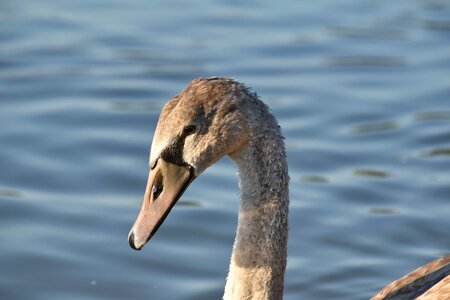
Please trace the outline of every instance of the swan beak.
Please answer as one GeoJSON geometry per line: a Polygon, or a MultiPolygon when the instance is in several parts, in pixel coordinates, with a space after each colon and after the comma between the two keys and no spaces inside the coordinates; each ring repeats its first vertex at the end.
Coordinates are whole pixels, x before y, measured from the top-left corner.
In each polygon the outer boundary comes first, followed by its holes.
{"type": "Polygon", "coordinates": [[[150,172],[141,209],[137,218],[129,234],[128,238],[130,246],[136,250],[140,250],[155,233],[179,198],[194,179],[194,171],[193,167],[186,165],[178,165],[171,163],[159,158],[156,165],[150,172]]]}

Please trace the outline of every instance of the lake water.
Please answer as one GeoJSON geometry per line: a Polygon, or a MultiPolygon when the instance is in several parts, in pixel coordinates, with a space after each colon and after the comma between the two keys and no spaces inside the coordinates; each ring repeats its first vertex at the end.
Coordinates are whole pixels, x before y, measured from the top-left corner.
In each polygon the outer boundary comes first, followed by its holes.
{"type": "Polygon", "coordinates": [[[0,8],[0,299],[220,299],[223,291],[237,221],[238,189],[234,166],[226,157],[193,183],[150,243],[140,252],[131,250],[126,237],[140,207],[148,172],[148,153],[159,113],[165,102],[198,76],[231,76],[253,88],[274,111],[286,138],[291,180],[290,236],[285,299],[367,299],[380,287],[422,264],[450,252],[450,0],[384,1],[206,1],[2,0],[0,8]]]}

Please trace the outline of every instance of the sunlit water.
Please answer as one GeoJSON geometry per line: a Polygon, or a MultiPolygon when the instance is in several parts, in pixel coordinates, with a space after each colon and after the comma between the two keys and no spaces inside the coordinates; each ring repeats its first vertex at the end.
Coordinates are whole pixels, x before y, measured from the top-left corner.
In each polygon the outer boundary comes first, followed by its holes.
{"type": "Polygon", "coordinates": [[[233,163],[225,158],[194,182],[151,242],[140,253],[129,249],[126,236],[139,210],[148,171],[148,151],[159,113],[164,103],[197,76],[231,76],[251,86],[273,110],[281,125],[286,139],[291,180],[290,237],[285,299],[366,299],[379,288],[417,266],[448,253],[450,243],[450,1],[371,1],[113,1],[3,0],[0,4],[0,299],[219,299],[222,295],[237,221],[238,189],[233,163]]]}

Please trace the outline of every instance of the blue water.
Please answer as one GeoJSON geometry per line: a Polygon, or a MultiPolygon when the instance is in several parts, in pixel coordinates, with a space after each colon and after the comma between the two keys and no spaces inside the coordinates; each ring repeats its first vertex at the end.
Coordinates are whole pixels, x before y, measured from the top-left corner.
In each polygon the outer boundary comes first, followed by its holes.
{"type": "Polygon", "coordinates": [[[150,243],[140,253],[129,249],[126,236],[139,210],[148,171],[148,152],[159,113],[164,103],[197,76],[232,76],[252,87],[272,109],[282,127],[286,139],[291,180],[291,201],[289,254],[284,299],[366,299],[385,284],[424,263],[450,252],[450,0],[386,1],[166,1],[44,0],[40,1],[6,0],[0,2],[0,299],[219,299],[222,295],[237,221],[238,189],[233,163],[226,157],[193,183],[150,243]]]}

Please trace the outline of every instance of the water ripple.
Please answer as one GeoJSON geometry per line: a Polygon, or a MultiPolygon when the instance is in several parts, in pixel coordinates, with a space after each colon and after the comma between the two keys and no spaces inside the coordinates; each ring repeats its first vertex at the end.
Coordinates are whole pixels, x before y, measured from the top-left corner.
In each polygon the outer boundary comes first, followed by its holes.
{"type": "Polygon", "coordinates": [[[94,0],[64,1],[5,1],[0,1],[0,180],[0,298],[48,300],[67,299],[219,299],[222,294],[238,220],[239,188],[235,167],[229,159],[222,159],[193,182],[143,252],[131,251],[126,236],[139,210],[147,180],[149,148],[162,106],[196,76],[231,76],[253,88],[270,107],[278,119],[286,139],[290,178],[290,238],[284,300],[321,299],[347,300],[368,299],[376,289],[450,249],[449,186],[450,155],[449,48],[450,1],[443,0],[391,1],[286,1],[281,4],[275,1],[107,1],[94,0]]]}
{"type": "Polygon", "coordinates": [[[357,169],[353,171],[353,174],[356,176],[369,177],[373,177],[384,178],[392,176],[390,173],[385,171],[372,169],[357,169]]]}
{"type": "Polygon", "coordinates": [[[334,66],[339,67],[401,67],[407,64],[405,57],[385,56],[379,56],[357,55],[353,55],[351,56],[337,56],[328,58],[325,62],[326,65],[334,66]]]}
{"type": "Polygon", "coordinates": [[[21,191],[17,190],[10,189],[0,188],[0,197],[12,197],[14,198],[21,197],[23,196],[21,191]]]}
{"type": "Polygon", "coordinates": [[[163,105],[163,103],[159,102],[150,102],[148,101],[144,102],[122,101],[116,100],[118,101],[111,101],[110,103],[110,107],[112,110],[119,111],[151,111],[158,112],[162,109],[163,105]]]}
{"type": "Polygon", "coordinates": [[[371,208],[369,211],[370,214],[379,215],[394,215],[398,214],[398,211],[396,209],[392,208],[383,207],[379,207],[377,208],[371,208]]]}
{"type": "Polygon", "coordinates": [[[434,111],[430,112],[426,112],[416,113],[415,118],[415,120],[419,121],[423,121],[442,120],[450,120],[450,111],[434,111]]]}
{"type": "Polygon", "coordinates": [[[353,126],[350,130],[352,134],[363,134],[377,132],[389,131],[398,128],[398,124],[397,121],[386,121],[382,122],[378,122],[363,124],[353,126]]]}
{"type": "Polygon", "coordinates": [[[333,35],[340,37],[352,38],[375,39],[382,39],[380,40],[386,39],[401,40],[406,39],[406,31],[397,29],[370,28],[347,27],[343,26],[334,26],[329,28],[329,32],[333,35]]]}
{"type": "Polygon", "coordinates": [[[437,148],[430,150],[423,153],[423,156],[428,157],[445,157],[450,156],[450,148],[437,148]]]}
{"type": "Polygon", "coordinates": [[[425,28],[429,30],[436,31],[449,32],[450,30],[450,21],[448,20],[426,20],[424,23],[425,28]]]}
{"type": "Polygon", "coordinates": [[[327,177],[316,175],[305,175],[301,177],[301,181],[303,182],[312,183],[320,183],[324,184],[325,183],[329,183],[329,179],[325,178],[327,177]]]}

